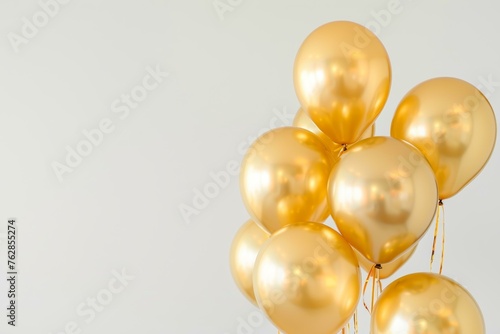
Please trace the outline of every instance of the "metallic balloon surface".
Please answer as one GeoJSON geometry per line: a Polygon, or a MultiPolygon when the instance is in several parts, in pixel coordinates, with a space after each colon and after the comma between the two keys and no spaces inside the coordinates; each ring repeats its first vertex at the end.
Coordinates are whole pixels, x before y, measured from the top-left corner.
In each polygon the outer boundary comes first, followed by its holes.
{"type": "MultiPolygon", "coordinates": [[[[335,158],[337,158],[343,146],[334,142],[324,133],[317,127],[306,112],[301,108],[300,108],[296,114],[293,122],[293,126],[299,127],[310,131],[317,135],[322,141],[325,145],[332,153],[335,158]]],[[[366,139],[375,135],[375,124],[374,124],[364,131],[360,138],[358,140],[366,139]]]]}
{"type": "Polygon", "coordinates": [[[324,145],[316,135],[304,129],[293,127],[284,127],[272,130],[259,137],[250,147],[244,158],[241,168],[240,177],[240,188],[245,205],[254,220],[271,233],[288,224],[305,221],[322,222],[328,217],[329,213],[326,191],[329,174],[333,163],[333,159],[324,145]]]}
{"type": "Polygon", "coordinates": [[[351,144],[357,141],[365,130],[373,123],[381,111],[387,99],[391,83],[391,68],[388,54],[380,41],[370,30],[356,23],[345,21],[334,21],[321,26],[312,32],[305,40],[299,49],[294,64],[294,84],[296,93],[302,106],[321,131],[331,138],[334,142],[341,144],[351,144]]]}
{"type": "Polygon", "coordinates": [[[286,333],[295,334],[328,334],[337,333],[353,315],[359,301],[361,290],[361,276],[356,256],[347,241],[337,232],[325,225],[317,223],[301,223],[290,225],[273,234],[263,246],[256,260],[254,271],[254,286],[256,298],[259,306],[276,326],[286,333]]]}
{"type": "Polygon", "coordinates": [[[238,231],[232,242],[230,253],[230,266],[232,275],[237,285],[244,295],[253,303],[257,305],[255,298],[253,286],[253,269],[257,255],[263,243],[269,238],[269,234],[260,227],[252,220],[248,220],[238,231]]]}
{"type": "MultiPolygon", "coordinates": [[[[416,250],[417,245],[414,245],[408,250],[403,254],[391,262],[384,264],[379,271],[379,278],[384,279],[390,277],[408,261],[416,250]]],[[[363,268],[368,274],[375,263],[373,263],[368,260],[356,250],[354,249],[356,255],[361,268],[363,268]]]]}
{"type": "Polygon", "coordinates": [[[481,92],[472,85],[460,79],[443,77],[431,79],[418,85],[409,92],[399,104],[392,123],[391,136],[410,142],[420,150],[430,163],[435,173],[438,184],[440,199],[445,199],[454,195],[470,182],[481,170],[489,159],[496,141],[496,122],[494,113],[490,104],[481,92]]]}
{"type": "Polygon", "coordinates": [[[485,334],[485,327],[483,317],[478,305],[468,291],[451,279],[441,275],[430,273],[416,273],[399,278],[384,289],[376,304],[371,317],[371,334],[394,334],[398,333],[433,334],[485,334]]]}
{"type": "Polygon", "coordinates": [[[372,263],[383,264],[391,262],[416,243],[424,234],[432,221],[438,204],[437,187],[432,169],[420,152],[411,145],[390,137],[372,137],[350,146],[333,168],[329,179],[328,194],[332,217],[339,230],[349,243],[372,263]]]}

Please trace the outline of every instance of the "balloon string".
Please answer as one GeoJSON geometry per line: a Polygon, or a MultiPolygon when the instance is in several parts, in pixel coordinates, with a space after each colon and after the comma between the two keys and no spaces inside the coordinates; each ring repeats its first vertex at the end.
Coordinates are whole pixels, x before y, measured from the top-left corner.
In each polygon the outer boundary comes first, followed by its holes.
{"type": "MultiPolygon", "coordinates": [[[[380,277],[380,270],[383,267],[379,264],[374,264],[369,271],[364,283],[362,292],[363,298],[363,304],[366,310],[371,314],[373,310],[376,301],[379,297],[382,292],[383,288],[380,277]],[[368,285],[370,282],[371,278],[371,298],[370,306],[369,308],[366,302],[366,298],[365,298],[368,285]]],[[[357,334],[357,326],[358,328],[357,319],[357,314],[355,314],[354,325],[357,334]]]]}
{"type": "Polygon", "coordinates": [[[377,264],[375,267],[376,278],[378,291],[377,292],[377,300],[378,298],[382,292],[383,289],[382,284],[380,277],[380,270],[382,267],[381,265],[377,264]]]}
{"type": "Polygon", "coordinates": [[[376,280],[376,269],[378,265],[374,264],[369,271],[363,286],[363,303],[366,310],[371,314],[371,312],[373,308],[375,298],[376,280]],[[369,308],[366,302],[365,295],[366,297],[366,292],[368,285],[370,281],[370,278],[372,278],[372,284],[371,289],[372,287],[371,294],[371,307],[369,308]]]}
{"type": "Polygon", "coordinates": [[[370,278],[372,274],[375,267],[375,265],[373,265],[368,273],[367,277],[366,278],[364,283],[362,292],[363,296],[363,304],[366,310],[370,313],[370,311],[366,303],[365,297],[367,288],[369,281],[370,278]]]}
{"type": "MultiPolygon", "coordinates": [[[[356,308],[353,314],[353,317],[351,318],[353,321],[352,327],[354,331],[354,334],[359,334],[358,323],[358,319],[357,310],[356,308]]],[[[351,320],[349,320],[349,322],[342,328],[341,333],[342,334],[350,334],[351,332],[351,320]]]]}
{"type": "Polygon", "coordinates": [[[377,270],[375,266],[375,271],[372,278],[372,287],[371,296],[371,300],[370,315],[372,311],[373,311],[375,298],[376,283],[376,279],[377,273],[376,275],[377,270]]]}
{"type": "Polygon", "coordinates": [[[349,321],[346,325],[346,326],[343,327],[341,333],[344,334],[350,334],[351,332],[350,327],[350,323],[349,321]]]}
{"type": "Polygon", "coordinates": [[[439,274],[442,274],[443,266],[444,262],[445,248],[445,212],[444,205],[442,201],[440,201],[440,207],[442,210],[442,244],[440,264],[439,274]]]}
{"type": "Polygon", "coordinates": [[[358,320],[357,309],[356,309],[353,316],[354,328],[354,330],[355,334],[359,334],[358,331],[358,320]]]}
{"type": "Polygon", "coordinates": [[[430,264],[430,270],[432,273],[432,268],[434,260],[435,251],[436,247],[436,243],[438,232],[439,223],[440,213],[440,208],[439,206],[437,211],[436,218],[434,233],[433,238],[433,239],[431,255],[430,264]]]}
{"type": "Polygon", "coordinates": [[[439,200],[438,210],[437,210],[435,227],[434,232],[432,248],[430,264],[430,271],[432,272],[433,265],[434,261],[434,257],[436,250],[436,246],[439,229],[440,222],[442,222],[442,231],[441,254],[439,274],[441,275],[444,261],[445,232],[444,213],[444,204],[442,200],[439,200]],[[442,210],[442,215],[440,214],[442,210]]]}

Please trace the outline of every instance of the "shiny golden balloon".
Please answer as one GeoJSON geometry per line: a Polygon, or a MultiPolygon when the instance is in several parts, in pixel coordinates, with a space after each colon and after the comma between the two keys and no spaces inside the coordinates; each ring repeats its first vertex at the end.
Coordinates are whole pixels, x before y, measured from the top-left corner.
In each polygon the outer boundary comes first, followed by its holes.
{"type": "MultiPolygon", "coordinates": [[[[384,264],[379,271],[379,278],[383,279],[387,278],[391,276],[407,262],[413,254],[416,249],[417,245],[409,247],[411,248],[391,262],[384,264]]],[[[354,249],[356,255],[361,268],[363,268],[368,274],[372,268],[375,264],[366,259],[363,255],[354,249]]]]}
{"type": "Polygon", "coordinates": [[[361,289],[361,280],[360,271],[356,257],[350,246],[341,235],[326,225],[315,223],[300,223],[287,226],[272,235],[259,252],[254,269],[254,286],[256,298],[259,306],[273,323],[284,332],[292,334],[328,334],[337,333],[353,315],[359,301],[361,289]]]}
{"type": "Polygon", "coordinates": [[[371,317],[371,334],[395,334],[399,333],[432,334],[485,334],[485,327],[483,317],[478,305],[468,291],[451,279],[441,275],[430,273],[415,273],[403,277],[393,282],[383,291],[376,304],[371,317]]]}
{"type": "Polygon", "coordinates": [[[371,262],[378,264],[390,263],[415,244],[424,234],[432,221],[438,204],[437,187],[432,169],[420,152],[411,145],[390,137],[373,137],[359,142],[349,147],[332,169],[328,186],[328,195],[332,217],[339,230],[349,243],[371,262]]]}
{"type": "Polygon", "coordinates": [[[301,46],[296,57],[294,67],[294,84],[296,93],[301,104],[316,125],[333,141],[340,144],[351,144],[357,141],[365,130],[373,123],[381,111],[387,99],[391,83],[391,69],[388,54],[380,41],[370,30],[356,23],[345,21],[336,21],[321,26],[312,32],[305,40],[301,46]]]}
{"type": "Polygon", "coordinates": [[[395,137],[409,142],[418,148],[431,164],[437,179],[440,199],[445,199],[454,195],[464,187],[480,172],[491,156],[496,140],[496,122],[494,113],[488,101],[480,91],[472,85],[460,79],[444,77],[432,79],[419,84],[406,95],[399,105],[392,121],[391,135],[395,137]]]}
{"type": "Polygon", "coordinates": [[[260,227],[252,220],[248,220],[239,230],[233,240],[230,252],[230,266],[232,275],[234,280],[241,291],[251,302],[257,305],[255,298],[253,286],[253,270],[255,261],[258,253],[263,243],[269,238],[269,234],[260,227]]]}
{"type": "MultiPolygon", "coordinates": [[[[310,131],[317,135],[334,156],[334,159],[338,157],[341,150],[343,146],[334,142],[324,133],[317,127],[306,112],[301,108],[297,112],[293,122],[293,126],[299,127],[310,131]]],[[[375,135],[375,124],[372,124],[368,129],[364,131],[360,138],[358,140],[366,139],[375,135]]]]}
{"type": "Polygon", "coordinates": [[[288,224],[305,221],[322,222],[328,217],[329,213],[326,192],[328,177],[333,163],[333,159],[319,138],[309,131],[294,127],[285,127],[272,130],[259,137],[250,147],[244,158],[241,168],[240,177],[240,190],[247,209],[256,222],[271,233],[288,224]]]}

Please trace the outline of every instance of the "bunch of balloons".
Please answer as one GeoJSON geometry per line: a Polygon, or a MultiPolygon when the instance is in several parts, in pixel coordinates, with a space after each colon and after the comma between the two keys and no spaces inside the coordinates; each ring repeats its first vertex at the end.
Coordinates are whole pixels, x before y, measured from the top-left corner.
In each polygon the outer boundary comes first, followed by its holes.
{"type": "MultiPolygon", "coordinates": [[[[240,187],[244,203],[251,217],[240,229],[232,243],[230,265],[234,279],[245,296],[260,308],[281,332],[291,334],[333,334],[342,330],[354,315],[363,291],[360,266],[369,272],[376,268],[378,278],[387,278],[409,259],[419,241],[429,228],[442,201],[456,194],[479,173],[490,157],[496,138],[496,121],[492,108],[483,94],[471,84],[456,78],[435,78],[421,83],[407,93],[398,106],[392,122],[391,136],[374,136],[374,123],[388,98],[391,82],[391,67],[387,52],[377,37],[363,26],[348,21],[335,21],[319,27],[308,36],[299,49],[294,66],[294,86],[301,105],[292,127],[277,128],[262,135],[250,146],[241,166],[240,187]],[[323,223],[330,214],[339,232],[323,223]]],[[[455,281],[440,274],[425,272],[402,276],[385,288],[371,310],[371,334],[447,333],[486,333],[481,311],[471,295],[455,281]]]]}

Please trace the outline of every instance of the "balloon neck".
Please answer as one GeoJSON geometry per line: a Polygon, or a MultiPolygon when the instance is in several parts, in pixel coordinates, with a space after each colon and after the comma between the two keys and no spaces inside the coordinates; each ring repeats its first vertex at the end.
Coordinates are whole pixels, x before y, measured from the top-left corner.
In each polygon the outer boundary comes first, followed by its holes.
{"type": "Polygon", "coordinates": [[[340,158],[341,157],[343,153],[347,151],[347,144],[342,144],[341,143],[342,147],[339,152],[338,154],[338,158],[340,158]]]}
{"type": "Polygon", "coordinates": [[[442,199],[439,199],[438,204],[439,206],[443,206],[444,204],[442,199]]]}
{"type": "Polygon", "coordinates": [[[382,265],[380,264],[376,264],[375,267],[377,269],[382,269],[382,265]]]}

